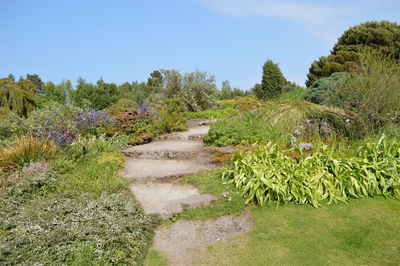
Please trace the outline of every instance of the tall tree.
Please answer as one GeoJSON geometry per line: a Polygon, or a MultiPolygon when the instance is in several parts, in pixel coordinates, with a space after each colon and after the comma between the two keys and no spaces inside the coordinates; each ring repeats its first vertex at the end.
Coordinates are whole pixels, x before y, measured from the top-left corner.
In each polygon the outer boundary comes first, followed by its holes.
{"type": "Polygon", "coordinates": [[[59,84],[57,84],[57,85],[50,81],[45,83],[42,89],[42,96],[48,100],[58,102],[63,104],[67,102],[67,98],[69,95],[70,90],[72,89],[72,85],[70,81],[68,80],[64,80],[59,84]]]}
{"type": "Polygon", "coordinates": [[[174,70],[166,69],[162,69],[164,70],[160,70],[163,77],[163,82],[162,91],[168,98],[172,98],[177,97],[177,95],[181,92],[182,86],[182,76],[178,71],[174,70]]]}
{"type": "Polygon", "coordinates": [[[378,22],[374,21],[370,21],[351,27],[339,38],[330,55],[321,57],[311,64],[307,78],[306,84],[308,88],[317,80],[325,77],[329,77],[332,73],[339,72],[360,72],[360,53],[367,48],[379,51],[385,56],[391,56],[396,59],[400,59],[400,26],[396,23],[385,21],[378,22]]]}
{"type": "Polygon", "coordinates": [[[273,98],[278,96],[281,92],[286,80],[285,79],[278,65],[276,64],[271,60],[267,60],[263,66],[263,73],[262,77],[261,90],[258,96],[258,98],[263,99],[273,98]]]}
{"type": "Polygon", "coordinates": [[[161,88],[161,87],[163,84],[163,77],[160,71],[156,70],[151,73],[149,79],[148,77],[147,85],[152,88],[156,89],[161,88]]]}
{"type": "Polygon", "coordinates": [[[230,85],[229,81],[226,80],[222,82],[221,92],[220,94],[220,98],[221,100],[232,99],[234,97],[232,89],[230,85]]]}
{"type": "Polygon", "coordinates": [[[0,81],[0,107],[7,109],[19,115],[20,116],[27,117],[29,112],[35,108],[35,104],[34,100],[37,96],[36,88],[31,81],[25,80],[19,82],[15,82],[8,78],[2,78],[0,81]]]}
{"type": "Polygon", "coordinates": [[[36,88],[38,93],[42,93],[42,88],[44,84],[44,83],[39,76],[40,75],[34,74],[27,74],[25,79],[30,81],[34,84],[36,88]]]}

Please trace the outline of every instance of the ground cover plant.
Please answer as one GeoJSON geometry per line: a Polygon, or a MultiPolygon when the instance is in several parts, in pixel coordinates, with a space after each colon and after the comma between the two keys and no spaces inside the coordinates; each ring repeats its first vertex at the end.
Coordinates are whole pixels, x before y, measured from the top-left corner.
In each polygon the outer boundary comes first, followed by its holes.
{"type": "Polygon", "coordinates": [[[201,118],[208,119],[220,119],[229,118],[238,115],[239,113],[240,112],[235,109],[230,107],[226,108],[220,109],[211,109],[203,111],[193,112],[186,112],[184,116],[188,119],[197,119],[201,118]]]}
{"type": "Polygon", "coordinates": [[[45,162],[30,163],[20,171],[15,172],[7,187],[3,184],[0,193],[1,206],[0,211],[3,218],[0,224],[2,240],[0,246],[0,262],[7,264],[29,263],[34,264],[83,264],[87,263],[106,264],[139,264],[143,259],[153,234],[153,229],[157,222],[156,218],[144,215],[141,209],[133,199],[126,187],[126,183],[117,173],[123,163],[123,156],[116,151],[127,144],[127,137],[115,137],[109,140],[102,137],[98,138],[94,137],[91,141],[75,140],[66,151],[66,154],[45,162]],[[81,153],[83,144],[86,148],[86,154],[81,153]]]}

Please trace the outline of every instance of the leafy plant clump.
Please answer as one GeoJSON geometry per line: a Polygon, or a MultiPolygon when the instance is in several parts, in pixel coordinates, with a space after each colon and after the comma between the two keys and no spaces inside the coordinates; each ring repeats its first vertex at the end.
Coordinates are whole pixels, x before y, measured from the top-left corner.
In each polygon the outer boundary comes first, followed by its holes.
{"type": "Polygon", "coordinates": [[[15,139],[14,143],[0,149],[0,173],[3,169],[10,168],[14,168],[23,166],[28,163],[44,159],[49,159],[55,157],[57,152],[57,146],[51,141],[46,140],[42,140],[36,137],[30,136],[26,136],[15,139]]]}
{"type": "Polygon", "coordinates": [[[236,102],[235,109],[239,110],[241,112],[246,112],[256,110],[262,107],[264,103],[256,98],[255,96],[249,95],[250,96],[246,96],[238,98],[236,102]]]}
{"type": "Polygon", "coordinates": [[[109,125],[107,132],[109,135],[120,134],[129,135],[129,144],[140,144],[150,142],[157,132],[154,126],[155,118],[146,107],[143,107],[135,109],[111,109],[108,111],[113,119],[117,122],[109,125]]]}
{"type": "Polygon", "coordinates": [[[169,133],[175,131],[181,131],[187,129],[186,120],[184,116],[184,112],[186,109],[185,104],[178,98],[172,98],[170,99],[166,99],[163,104],[159,107],[159,111],[156,116],[155,128],[156,127],[160,133],[169,133]]]}
{"type": "Polygon", "coordinates": [[[233,116],[238,115],[239,113],[236,109],[229,107],[228,108],[220,109],[211,109],[203,111],[193,112],[189,112],[185,113],[185,117],[188,119],[196,119],[200,118],[209,119],[220,119],[229,118],[233,116]]]}
{"type": "Polygon", "coordinates": [[[284,204],[291,202],[299,204],[311,204],[315,207],[319,207],[322,201],[327,201],[327,203],[345,202],[350,198],[358,198],[379,195],[386,197],[390,196],[400,200],[400,142],[393,140],[389,140],[384,136],[375,143],[368,143],[358,148],[357,156],[348,158],[334,156],[326,150],[322,150],[299,162],[284,154],[277,146],[270,143],[256,151],[236,154],[233,159],[233,166],[223,173],[222,177],[235,185],[247,199],[247,203],[254,201],[261,205],[268,203],[284,204]]]}
{"type": "Polygon", "coordinates": [[[239,118],[234,118],[223,120],[218,121],[212,124],[211,128],[208,134],[204,140],[208,145],[213,146],[217,146],[221,147],[242,144],[247,144],[260,143],[267,142],[267,139],[274,134],[272,131],[273,129],[260,119],[254,114],[249,113],[239,118]]]}

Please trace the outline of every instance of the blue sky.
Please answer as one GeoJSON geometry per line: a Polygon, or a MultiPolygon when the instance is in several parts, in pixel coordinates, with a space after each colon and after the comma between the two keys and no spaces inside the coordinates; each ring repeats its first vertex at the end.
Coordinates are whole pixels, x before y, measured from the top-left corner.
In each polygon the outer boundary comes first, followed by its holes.
{"type": "Polygon", "coordinates": [[[93,83],[101,77],[108,82],[145,81],[153,70],[163,68],[188,72],[197,70],[210,72],[215,75],[218,86],[224,80],[229,80],[232,86],[248,89],[261,79],[261,66],[268,58],[278,63],[287,79],[303,85],[311,62],[320,56],[327,55],[339,36],[351,26],[370,20],[388,20],[400,23],[400,1],[396,0],[243,0],[152,0],[140,1],[117,0],[113,1],[95,0],[36,0],[2,0],[0,22],[0,76],[6,76],[12,72],[16,77],[30,73],[37,73],[46,81],[50,80],[58,82],[65,78],[75,82],[79,76],[93,83]]]}

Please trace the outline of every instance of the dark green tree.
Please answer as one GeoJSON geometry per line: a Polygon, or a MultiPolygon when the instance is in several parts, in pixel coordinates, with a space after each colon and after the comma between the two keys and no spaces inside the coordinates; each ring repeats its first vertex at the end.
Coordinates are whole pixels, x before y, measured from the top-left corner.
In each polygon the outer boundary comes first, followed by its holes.
{"type": "Polygon", "coordinates": [[[66,92],[63,87],[57,85],[50,81],[49,81],[45,83],[42,89],[43,98],[45,98],[50,101],[53,101],[61,103],[65,103],[66,101],[66,92]]]}
{"type": "Polygon", "coordinates": [[[86,107],[86,105],[91,105],[92,94],[94,93],[94,89],[95,85],[88,83],[84,79],[80,77],[77,81],[77,84],[76,89],[73,94],[73,102],[78,106],[82,107],[86,107]]]}
{"type": "Polygon", "coordinates": [[[239,88],[234,88],[233,91],[233,97],[237,97],[238,96],[240,97],[245,96],[245,92],[239,88]]]}
{"type": "Polygon", "coordinates": [[[44,83],[40,77],[36,74],[26,74],[26,78],[24,79],[31,81],[35,86],[38,92],[38,93],[42,93],[42,88],[44,84],[44,83]]]}
{"type": "Polygon", "coordinates": [[[37,91],[35,86],[32,82],[28,80],[24,80],[17,82],[15,82],[8,78],[2,78],[0,81],[0,107],[11,111],[17,114],[22,117],[27,117],[29,112],[35,108],[35,104],[34,99],[38,96],[37,91]]]}
{"type": "Polygon", "coordinates": [[[182,86],[183,79],[182,75],[176,70],[166,69],[160,70],[163,77],[163,83],[162,88],[161,90],[164,95],[169,98],[173,98],[177,97],[180,93],[182,89],[183,84],[182,86]]]}
{"type": "Polygon", "coordinates": [[[321,57],[312,63],[307,76],[309,78],[306,82],[307,87],[310,87],[314,81],[325,77],[329,77],[332,73],[339,72],[360,72],[360,53],[366,49],[364,48],[370,48],[381,52],[385,56],[391,56],[396,59],[400,59],[400,26],[396,23],[385,21],[378,22],[374,21],[371,21],[351,27],[339,38],[330,55],[321,57]]]}
{"type": "Polygon", "coordinates": [[[151,73],[149,79],[148,77],[147,86],[148,86],[155,89],[161,88],[163,84],[163,77],[160,71],[156,70],[151,73]]]}
{"type": "Polygon", "coordinates": [[[234,95],[231,87],[229,81],[226,80],[222,82],[221,92],[220,93],[220,97],[218,97],[222,100],[233,99],[234,95]]]}
{"type": "Polygon", "coordinates": [[[253,94],[258,98],[262,98],[262,88],[260,83],[256,83],[251,89],[252,94],[253,94]]]}
{"type": "Polygon", "coordinates": [[[10,73],[8,76],[8,78],[12,80],[14,83],[15,81],[15,76],[14,75],[10,73]]]}
{"type": "Polygon", "coordinates": [[[92,95],[91,96],[90,100],[92,104],[92,107],[99,110],[104,109],[111,106],[112,105],[117,102],[120,97],[120,91],[118,86],[114,83],[106,83],[102,79],[98,80],[96,86],[94,86],[94,90],[92,95]]]}
{"type": "Polygon", "coordinates": [[[286,81],[278,65],[276,64],[271,60],[267,60],[263,66],[263,73],[262,77],[261,90],[257,96],[260,99],[265,99],[274,98],[278,96],[282,91],[282,89],[286,81]]]}

